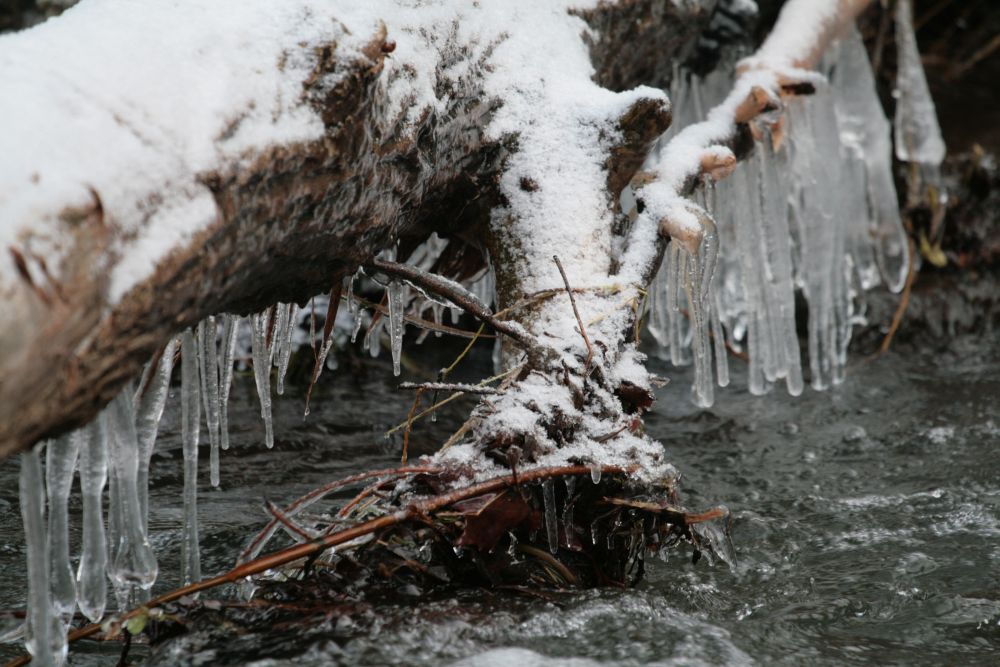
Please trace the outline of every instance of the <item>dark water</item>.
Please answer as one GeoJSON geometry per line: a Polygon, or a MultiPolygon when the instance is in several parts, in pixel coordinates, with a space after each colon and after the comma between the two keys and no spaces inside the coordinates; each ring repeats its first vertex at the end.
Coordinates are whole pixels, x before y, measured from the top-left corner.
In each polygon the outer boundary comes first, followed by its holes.
{"type": "MultiPolygon", "coordinates": [[[[647,426],[684,473],[683,497],[695,509],[725,502],[738,518],[735,539],[740,562],[736,570],[691,563],[685,550],[649,564],[647,579],[634,591],[584,591],[559,602],[496,600],[478,591],[385,613],[386,622],[345,644],[316,642],[294,661],[261,659],[253,665],[304,664],[543,665],[1000,664],[1000,348],[993,339],[957,340],[944,352],[895,354],[871,363],[856,358],[842,387],[793,399],[779,392],[761,398],[748,395],[740,372],[711,411],[696,410],[687,399],[688,375],[656,360],[653,368],[674,381],[661,392],[647,426]]],[[[308,421],[301,419],[301,395],[294,390],[276,402],[276,448],[265,450],[250,378],[237,381],[231,407],[234,448],[223,454],[222,490],[205,490],[199,497],[205,575],[228,569],[247,537],[263,524],[262,497],[285,501],[326,481],[362,469],[393,465],[398,444],[379,437],[386,427],[405,418],[410,398],[395,392],[386,363],[342,369],[321,388],[308,421]]],[[[154,469],[152,529],[164,574],[157,588],[174,586],[178,569],[181,479],[177,403],[170,403],[154,469]]],[[[17,503],[16,464],[0,465],[0,607],[23,604],[23,559],[17,503]]],[[[415,430],[414,447],[429,452],[461,422],[462,406],[415,430]]],[[[74,664],[114,664],[114,650],[89,645],[73,651],[74,664]]],[[[219,656],[187,653],[179,643],[176,653],[161,654],[161,664],[214,664],[219,656]]],[[[428,370],[444,365],[447,355],[419,359],[428,370]]],[[[487,368],[485,352],[473,374],[487,368]]],[[[13,647],[3,647],[0,659],[14,655],[13,647]]]]}

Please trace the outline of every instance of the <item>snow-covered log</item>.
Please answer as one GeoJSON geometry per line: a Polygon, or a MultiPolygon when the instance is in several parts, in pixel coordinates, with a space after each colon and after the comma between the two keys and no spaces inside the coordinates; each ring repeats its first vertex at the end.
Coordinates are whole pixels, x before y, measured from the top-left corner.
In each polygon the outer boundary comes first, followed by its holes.
{"type": "MultiPolygon", "coordinates": [[[[423,237],[432,229],[469,234],[499,200],[501,167],[518,146],[529,157],[532,107],[564,114],[564,139],[582,125],[603,148],[573,153],[583,137],[552,148],[547,167],[556,170],[581,157],[619,190],[643,158],[646,145],[669,121],[662,93],[649,89],[615,96],[591,82],[591,77],[629,87],[642,72],[606,55],[626,47],[624,40],[671,40],[675,49],[709,16],[704,6],[666,10],[652,2],[605,3],[571,14],[561,2],[538,8],[531,3],[457,8],[446,4],[401,9],[394,3],[266,2],[150,2],[135,6],[104,0],[88,0],[31,31],[0,37],[0,247],[0,457],[90,419],[170,336],[215,312],[256,310],[278,301],[301,300],[325,290],[378,250],[408,233],[423,237]],[[582,34],[586,34],[602,68],[594,72],[582,34]],[[562,110],[538,101],[565,99],[562,110]]],[[[588,205],[611,210],[595,187],[588,205]]]]}

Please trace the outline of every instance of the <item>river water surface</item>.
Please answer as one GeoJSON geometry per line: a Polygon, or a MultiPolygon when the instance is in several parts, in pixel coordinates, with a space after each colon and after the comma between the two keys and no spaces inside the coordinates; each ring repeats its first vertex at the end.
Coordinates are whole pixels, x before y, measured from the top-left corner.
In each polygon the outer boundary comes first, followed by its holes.
{"type": "MultiPolygon", "coordinates": [[[[894,353],[873,362],[855,359],[843,386],[791,399],[781,390],[760,398],[748,395],[740,370],[711,410],[698,410],[687,399],[690,374],[653,359],[653,370],[673,380],[660,394],[646,425],[683,473],[682,497],[695,510],[724,502],[734,512],[738,567],[691,562],[689,550],[677,550],[665,563],[653,558],[638,589],[586,591],[554,602],[499,598],[477,591],[387,609],[375,628],[348,640],[303,642],[295,659],[262,652],[253,662],[180,643],[157,654],[157,664],[284,664],[530,665],[879,665],[1000,664],[1000,345],[981,338],[955,340],[942,353],[894,353]]],[[[389,466],[398,460],[398,443],[380,437],[387,427],[405,418],[411,399],[395,390],[388,363],[366,362],[324,378],[308,420],[302,421],[300,390],[276,399],[275,449],[264,449],[251,377],[237,378],[231,407],[232,449],[223,453],[222,489],[204,489],[199,498],[205,576],[227,570],[246,541],[263,523],[262,498],[285,502],[327,481],[363,469],[389,466]]],[[[151,529],[163,572],[157,590],[176,586],[181,524],[179,402],[175,395],[169,403],[153,468],[151,529]]],[[[17,465],[0,463],[0,607],[15,608],[24,603],[24,556],[17,500],[17,465]]],[[[427,453],[459,424],[466,404],[415,430],[414,447],[427,453]]],[[[116,648],[91,644],[73,648],[72,664],[115,665],[116,648]]],[[[431,371],[447,362],[428,349],[418,363],[431,371]]],[[[488,373],[486,351],[468,377],[488,373]]],[[[18,654],[14,645],[0,646],[0,659],[18,654]]],[[[78,543],[78,496],[71,503],[78,543]]]]}

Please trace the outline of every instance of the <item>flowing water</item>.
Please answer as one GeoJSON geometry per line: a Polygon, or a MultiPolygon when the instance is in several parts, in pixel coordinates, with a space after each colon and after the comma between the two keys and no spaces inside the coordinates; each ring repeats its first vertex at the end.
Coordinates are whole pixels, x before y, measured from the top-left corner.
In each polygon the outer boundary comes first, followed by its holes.
{"type": "MultiPolygon", "coordinates": [[[[955,339],[944,352],[892,354],[872,363],[855,357],[843,386],[793,399],[780,392],[753,398],[745,389],[745,373],[734,360],[734,381],[709,411],[695,408],[687,398],[691,374],[654,359],[652,369],[673,380],[660,394],[646,425],[684,474],[683,498],[694,510],[725,502],[735,514],[738,568],[690,562],[689,550],[676,550],[666,562],[650,561],[645,581],[635,590],[594,590],[551,601],[515,599],[470,590],[448,599],[401,600],[380,610],[374,628],[358,635],[333,622],[328,638],[301,643],[295,660],[263,647],[255,666],[294,664],[549,665],[1000,664],[1000,348],[993,339],[955,339]]],[[[411,399],[396,391],[387,358],[325,376],[307,421],[301,418],[301,394],[290,388],[275,403],[275,448],[266,450],[251,376],[235,380],[230,417],[233,447],[223,455],[221,489],[208,488],[208,456],[203,456],[199,504],[204,575],[228,569],[246,539],[264,523],[263,498],[284,502],[328,480],[362,469],[393,465],[400,443],[380,437],[387,427],[405,418],[411,399]]],[[[179,567],[182,481],[178,399],[172,395],[152,464],[151,534],[163,574],[156,590],[176,586],[179,567]]],[[[17,608],[24,604],[24,556],[17,500],[17,464],[0,464],[0,608],[17,608]]],[[[247,664],[248,660],[176,643],[173,649],[157,653],[157,664],[247,664]]],[[[413,447],[427,453],[459,424],[464,405],[415,430],[413,447]]],[[[117,648],[84,643],[70,654],[73,664],[115,665],[117,648]]],[[[74,549],[79,542],[80,497],[75,491],[70,506],[74,549]]],[[[431,369],[445,364],[426,349],[420,363],[431,369]]],[[[489,370],[486,350],[469,376],[489,370]]],[[[0,645],[0,659],[17,655],[17,645],[0,645]]]]}

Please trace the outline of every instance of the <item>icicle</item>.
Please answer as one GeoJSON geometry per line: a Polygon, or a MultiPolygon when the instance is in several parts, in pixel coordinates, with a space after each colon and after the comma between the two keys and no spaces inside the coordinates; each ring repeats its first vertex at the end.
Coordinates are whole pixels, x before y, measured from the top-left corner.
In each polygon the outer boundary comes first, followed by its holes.
{"type": "Polygon", "coordinates": [[[590,472],[592,483],[596,485],[600,483],[602,475],[601,465],[597,463],[590,463],[590,472]]]}
{"type": "Polygon", "coordinates": [[[799,396],[803,389],[799,344],[795,325],[794,288],[792,281],[791,252],[788,224],[787,186],[778,171],[778,156],[774,153],[771,133],[765,131],[760,152],[760,182],[761,212],[765,233],[765,259],[769,269],[766,273],[769,283],[766,293],[770,306],[771,328],[773,339],[776,377],[784,377],[789,395],[799,396]]]}
{"type": "Polygon", "coordinates": [[[148,499],[149,469],[160,422],[167,398],[177,344],[177,338],[167,343],[155,367],[148,365],[144,371],[134,398],[136,409],[136,427],[139,451],[138,456],[137,490],[139,495],[140,513],[143,529],[148,531],[148,499]]]}
{"type": "MultiPolygon", "coordinates": [[[[432,302],[431,307],[433,321],[439,325],[443,324],[443,320],[444,306],[436,302],[432,302]]],[[[439,338],[443,335],[441,331],[436,330],[434,333],[435,337],[439,338]]]]}
{"type": "Polygon", "coordinates": [[[367,331],[362,345],[363,349],[367,349],[372,358],[377,358],[381,350],[381,331],[384,327],[386,323],[386,318],[374,314],[372,322],[367,331]]]}
{"type": "Polygon", "coordinates": [[[72,618],[76,604],[76,588],[70,560],[67,504],[76,465],[79,448],[79,439],[74,434],[62,436],[49,442],[46,448],[46,487],[49,507],[48,534],[50,565],[49,574],[54,611],[67,625],[72,618]]]}
{"type": "Polygon", "coordinates": [[[576,484],[576,478],[572,476],[565,477],[566,495],[563,512],[563,527],[566,537],[566,542],[570,545],[571,533],[575,538],[574,506],[575,508],[574,496],[576,484]]]}
{"type": "Polygon", "coordinates": [[[77,574],[78,603],[82,613],[94,623],[102,618],[106,606],[107,590],[105,571],[107,564],[107,550],[102,509],[102,496],[107,477],[107,443],[106,416],[103,412],[95,418],[92,423],[75,434],[80,438],[80,481],[83,505],[82,548],[77,574]]]}
{"type": "Polygon", "coordinates": [[[897,158],[902,161],[933,165],[939,165],[944,159],[946,150],[937,119],[935,107],[927,83],[912,23],[912,0],[898,0],[896,7],[897,76],[896,83],[895,148],[897,158]]]}
{"type": "MultiPolygon", "coordinates": [[[[185,585],[200,579],[200,564],[197,507],[197,480],[200,415],[199,376],[198,371],[197,344],[192,333],[189,329],[182,335],[182,386],[181,390],[183,458],[184,462],[183,523],[181,566],[181,580],[185,585]]],[[[267,373],[270,368],[269,364],[261,364],[267,373]]],[[[256,330],[254,344],[258,344],[257,333],[256,330]]],[[[266,329],[266,314],[263,325],[266,329]]]]}
{"type": "Polygon", "coordinates": [[[414,340],[415,345],[422,345],[423,343],[430,334],[431,333],[430,329],[422,328],[424,329],[420,329],[416,339],[414,340]]]}
{"type": "Polygon", "coordinates": [[[558,534],[558,523],[554,483],[552,479],[546,479],[542,484],[546,529],[548,544],[550,552],[554,554],[558,552],[559,545],[558,534]]]}
{"type": "Polygon", "coordinates": [[[680,264],[683,253],[678,242],[671,240],[667,249],[668,261],[667,265],[666,302],[668,311],[676,313],[679,309],[679,295],[683,289],[682,284],[683,277],[680,264]]]}
{"type": "Polygon", "coordinates": [[[220,386],[219,391],[219,419],[220,445],[223,450],[228,450],[229,446],[228,417],[228,402],[232,384],[234,362],[240,318],[232,314],[223,314],[222,319],[223,324],[222,335],[222,353],[219,359],[220,386]]]}
{"type": "Polygon", "coordinates": [[[122,517],[122,502],[119,490],[118,475],[113,457],[112,437],[110,422],[110,406],[105,411],[105,432],[107,436],[108,476],[107,544],[107,556],[105,572],[112,584],[112,588],[118,610],[123,610],[128,608],[129,591],[116,576],[114,568],[115,560],[121,543],[124,521],[122,517]]]}
{"type": "Polygon", "coordinates": [[[729,379],[728,356],[725,341],[725,336],[720,321],[719,313],[720,309],[718,292],[711,297],[711,310],[710,314],[715,357],[717,382],[718,386],[725,387],[729,385],[729,379]]]}
{"type": "Polygon", "coordinates": [[[720,240],[718,230],[710,212],[706,212],[705,216],[700,218],[703,237],[699,248],[698,267],[697,275],[700,286],[698,297],[704,308],[708,308],[708,303],[712,294],[718,260],[720,240]]]}
{"type": "Polygon", "coordinates": [[[314,296],[310,300],[309,329],[309,341],[310,349],[314,351],[317,349],[316,309],[316,300],[314,296]]]}
{"type": "Polygon", "coordinates": [[[274,366],[278,367],[280,352],[288,324],[288,304],[278,302],[272,309],[273,325],[270,333],[269,352],[269,357],[274,366]]]}
{"type": "Polygon", "coordinates": [[[669,315],[666,304],[668,260],[669,247],[660,266],[647,292],[646,303],[648,314],[647,328],[658,344],[659,348],[666,349],[669,345],[669,315]]]}
{"type": "Polygon", "coordinates": [[[692,389],[694,402],[701,407],[710,407],[714,401],[714,392],[712,379],[711,350],[709,335],[711,313],[709,296],[711,292],[718,249],[718,236],[715,224],[709,215],[700,212],[698,216],[702,229],[702,237],[697,254],[688,257],[686,261],[686,275],[682,278],[689,308],[690,328],[692,335],[692,348],[695,365],[695,377],[692,389]]]}
{"type": "Polygon", "coordinates": [[[846,245],[847,221],[841,216],[851,213],[834,194],[849,189],[851,173],[840,160],[831,160],[828,156],[841,156],[843,152],[829,91],[822,86],[815,99],[803,104],[792,105],[789,110],[789,123],[796,127],[793,170],[800,180],[798,193],[793,198],[794,223],[799,227],[802,256],[802,290],[809,307],[808,335],[811,384],[817,390],[842,380],[846,358],[846,346],[851,334],[851,315],[845,266],[850,266],[846,245]]]}
{"type": "Polygon", "coordinates": [[[261,406],[261,414],[265,429],[265,444],[267,448],[272,448],[274,443],[271,405],[270,384],[270,371],[271,365],[270,350],[267,344],[267,328],[270,315],[270,309],[251,316],[252,340],[252,350],[254,374],[257,391],[261,406]]]}
{"type": "Polygon", "coordinates": [[[676,366],[687,365],[690,361],[686,349],[686,338],[684,324],[686,319],[680,313],[681,306],[688,274],[687,264],[688,256],[679,243],[671,241],[669,245],[669,259],[667,265],[668,275],[666,287],[667,292],[666,299],[669,322],[669,333],[671,362],[676,366]]]}
{"type": "Polygon", "coordinates": [[[708,329],[704,304],[700,297],[701,285],[702,259],[700,255],[689,259],[687,268],[688,274],[684,282],[689,305],[690,325],[693,337],[692,342],[695,370],[695,376],[692,388],[694,403],[700,407],[710,407],[714,401],[713,386],[711,374],[711,353],[708,340],[708,329]]]}
{"type": "Polygon", "coordinates": [[[733,570],[737,569],[738,564],[735,549],[726,523],[729,519],[728,509],[724,518],[717,520],[698,523],[691,526],[692,530],[702,544],[709,547],[708,554],[712,557],[717,557],[733,570]]]}
{"type": "Polygon", "coordinates": [[[284,394],[284,381],[290,359],[292,348],[293,335],[296,328],[298,312],[298,306],[293,303],[287,305],[287,312],[284,318],[284,325],[281,331],[281,337],[278,343],[276,364],[278,369],[276,390],[279,395],[284,394]]]}
{"type": "MultiPolygon", "coordinates": [[[[858,245],[873,246],[877,270],[891,291],[898,292],[902,289],[909,269],[908,240],[902,224],[892,170],[892,128],[884,113],[876,88],[875,79],[861,35],[856,28],[851,27],[841,42],[832,79],[837,120],[842,142],[856,148],[864,162],[864,196],[859,198],[867,204],[865,239],[858,239],[858,245]]],[[[870,252],[870,247],[861,248],[855,247],[854,251],[865,290],[875,284],[867,256],[859,256],[858,249],[870,252]]]]}
{"type": "Polygon", "coordinates": [[[389,328],[394,376],[400,376],[400,363],[403,336],[405,327],[403,308],[403,284],[397,280],[392,280],[387,287],[389,307],[389,328]]]}
{"type": "Polygon", "coordinates": [[[199,323],[196,330],[196,338],[201,394],[205,411],[206,423],[210,446],[210,482],[214,488],[219,486],[220,410],[217,341],[217,328],[214,316],[209,316],[199,323]]]}
{"type": "MultiPolygon", "coordinates": [[[[491,359],[494,373],[498,374],[504,370],[504,364],[502,338],[498,335],[495,340],[491,354],[491,359]]],[[[432,418],[436,418],[437,410],[432,414],[432,418]]]]}
{"type": "Polygon", "coordinates": [[[49,547],[46,535],[45,512],[46,491],[39,454],[39,447],[21,454],[20,489],[20,507],[25,534],[28,576],[28,606],[26,623],[25,644],[27,650],[40,665],[61,665],[65,661],[66,643],[61,620],[53,611],[50,598],[49,565],[49,547]]]}
{"type": "Polygon", "coordinates": [[[127,386],[112,402],[109,407],[108,429],[112,466],[115,471],[116,491],[120,508],[118,545],[113,557],[111,569],[111,578],[118,588],[125,589],[134,585],[145,590],[151,588],[157,577],[158,568],[155,556],[144,531],[137,488],[138,450],[132,388],[127,386]]]}
{"type": "Polygon", "coordinates": [[[355,276],[351,276],[348,280],[347,300],[350,314],[353,322],[353,326],[350,340],[352,344],[356,343],[357,337],[361,327],[363,319],[360,308],[354,296],[354,284],[355,276]]]}
{"type": "MultiPolygon", "coordinates": [[[[335,342],[335,337],[331,331],[331,334],[327,340],[323,344],[319,351],[317,367],[321,369],[326,367],[327,360],[335,342]]],[[[316,377],[318,378],[318,373],[316,377]]]]}

